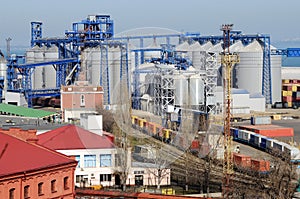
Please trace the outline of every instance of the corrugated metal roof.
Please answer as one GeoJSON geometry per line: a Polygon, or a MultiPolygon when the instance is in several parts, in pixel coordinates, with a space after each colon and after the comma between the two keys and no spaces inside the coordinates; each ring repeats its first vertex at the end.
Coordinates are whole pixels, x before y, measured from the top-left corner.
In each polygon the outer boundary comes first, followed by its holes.
{"type": "Polygon", "coordinates": [[[1,103],[0,106],[0,110],[1,112],[15,115],[20,116],[36,118],[42,118],[50,116],[56,114],[56,113],[48,111],[40,110],[29,108],[18,106],[7,104],[1,103]]]}

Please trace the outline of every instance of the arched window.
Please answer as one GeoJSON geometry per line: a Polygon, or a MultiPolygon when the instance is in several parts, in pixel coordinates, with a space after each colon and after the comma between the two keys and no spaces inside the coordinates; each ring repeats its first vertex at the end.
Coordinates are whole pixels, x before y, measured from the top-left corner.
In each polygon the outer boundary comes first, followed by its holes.
{"type": "Polygon", "coordinates": [[[80,106],[84,107],[85,105],[85,96],[86,95],[82,94],[80,96],[80,106]]]}

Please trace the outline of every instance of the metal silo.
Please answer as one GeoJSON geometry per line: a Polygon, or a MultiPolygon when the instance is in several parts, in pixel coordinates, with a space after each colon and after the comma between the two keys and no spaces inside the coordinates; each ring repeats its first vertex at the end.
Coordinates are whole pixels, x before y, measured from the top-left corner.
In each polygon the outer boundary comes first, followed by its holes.
{"type": "MultiPolygon", "coordinates": [[[[46,65],[48,66],[44,66],[45,76],[45,87],[48,88],[55,88],[56,86],[56,71],[53,66],[54,65],[46,65]]],[[[59,57],[58,51],[58,47],[54,45],[45,50],[44,56],[44,61],[50,61],[57,60],[59,57]]]]}
{"type": "Polygon", "coordinates": [[[120,96],[119,92],[121,92],[120,78],[120,74],[121,56],[121,50],[119,46],[114,47],[110,48],[109,49],[109,68],[108,66],[109,74],[109,84],[110,102],[111,104],[115,104],[118,103],[118,97],[116,96],[120,96]]]}
{"type": "MultiPolygon", "coordinates": [[[[45,87],[45,83],[44,74],[45,71],[43,66],[37,66],[39,67],[35,67],[35,69],[33,75],[34,82],[32,86],[33,89],[41,89],[45,87]]],[[[45,61],[44,60],[44,47],[35,46],[32,48],[34,51],[34,63],[41,62],[45,61]]]]}
{"type": "Polygon", "coordinates": [[[199,74],[195,74],[195,75],[190,76],[189,85],[189,101],[190,105],[203,105],[204,103],[204,98],[205,94],[204,89],[204,83],[203,76],[202,78],[199,74]]]}
{"type": "Polygon", "coordinates": [[[93,70],[92,63],[93,61],[91,57],[92,57],[92,48],[86,48],[82,51],[81,52],[81,67],[79,76],[79,80],[84,81],[88,81],[88,83],[92,85],[93,84],[92,79],[93,70]]]}
{"type": "Polygon", "coordinates": [[[190,59],[191,57],[192,63],[193,65],[196,70],[204,70],[205,68],[206,57],[206,53],[204,49],[201,46],[199,42],[195,42],[195,43],[189,46],[189,52],[188,52],[190,59]]]}
{"type": "Polygon", "coordinates": [[[240,59],[240,63],[236,65],[237,79],[237,84],[238,88],[247,90],[251,93],[249,94],[260,92],[258,93],[262,93],[262,80],[263,58],[263,50],[261,46],[258,41],[255,40],[239,52],[240,59]]]}
{"type": "Polygon", "coordinates": [[[202,45],[202,48],[206,51],[210,50],[209,49],[213,47],[213,44],[209,41],[207,42],[206,43],[202,45]]]}
{"type": "Polygon", "coordinates": [[[188,78],[181,74],[174,74],[174,78],[175,94],[175,99],[174,104],[177,105],[181,106],[184,105],[188,105],[188,86],[189,88],[188,82],[188,78]]]}
{"type": "MultiPolygon", "coordinates": [[[[271,80],[272,88],[272,102],[280,102],[281,100],[281,83],[282,75],[281,71],[282,67],[282,56],[280,55],[271,55],[270,64],[271,62],[271,68],[272,82],[271,80]]],[[[275,47],[271,46],[271,49],[275,49],[275,47]]]]}
{"type": "Polygon", "coordinates": [[[101,54],[100,47],[94,47],[96,48],[91,48],[87,49],[86,53],[87,59],[87,67],[89,71],[87,79],[91,79],[89,82],[94,86],[99,86],[100,84],[100,76],[105,77],[101,74],[101,68],[100,64],[101,60],[101,54]],[[92,61],[89,61],[90,60],[92,61]]]}

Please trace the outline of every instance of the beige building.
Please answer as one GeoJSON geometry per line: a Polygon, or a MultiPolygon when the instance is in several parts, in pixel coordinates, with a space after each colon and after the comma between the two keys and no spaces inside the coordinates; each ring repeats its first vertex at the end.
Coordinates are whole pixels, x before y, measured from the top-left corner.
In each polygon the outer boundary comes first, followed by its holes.
{"type": "Polygon", "coordinates": [[[74,84],[75,85],[66,86],[62,86],[61,89],[61,106],[62,118],[64,122],[67,122],[71,120],[75,120],[80,118],[80,114],[83,113],[95,113],[97,109],[102,108],[103,104],[103,90],[101,86],[94,86],[88,85],[88,82],[84,81],[79,81],[74,84]]]}

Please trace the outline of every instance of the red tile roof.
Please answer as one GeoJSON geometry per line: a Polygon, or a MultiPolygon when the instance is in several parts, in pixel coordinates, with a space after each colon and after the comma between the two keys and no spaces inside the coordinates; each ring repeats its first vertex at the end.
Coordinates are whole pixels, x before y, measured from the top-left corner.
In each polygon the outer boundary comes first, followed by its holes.
{"type": "Polygon", "coordinates": [[[6,176],[12,174],[34,171],[60,165],[71,163],[76,163],[76,161],[64,155],[35,144],[31,144],[26,142],[19,139],[3,133],[0,133],[0,177],[6,176]]]}
{"type": "Polygon", "coordinates": [[[110,141],[110,139],[105,136],[101,136],[96,134],[74,125],[67,125],[47,132],[42,134],[38,135],[38,140],[39,138],[38,144],[39,144],[48,148],[56,150],[80,149],[95,149],[114,148],[114,144],[110,141]]]}

